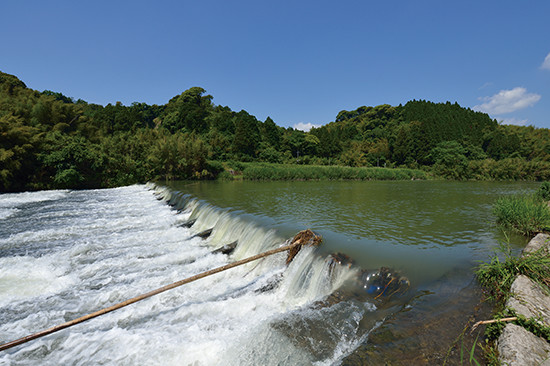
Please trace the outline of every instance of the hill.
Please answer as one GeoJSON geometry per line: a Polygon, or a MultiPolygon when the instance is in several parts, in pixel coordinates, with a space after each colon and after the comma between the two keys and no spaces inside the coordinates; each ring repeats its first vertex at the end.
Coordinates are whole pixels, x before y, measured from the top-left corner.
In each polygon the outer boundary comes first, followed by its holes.
{"type": "Polygon", "coordinates": [[[308,132],[278,126],[271,118],[261,121],[244,110],[237,112],[212,102],[213,97],[200,87],[193,87],[172,98],[164,105],[149,105],[137,102],[127,107],[118,102],[104,106],[73,99],[58,92],[31,90],[15,76],[0,72],[0,192],[35,189],[108,187],[160,179],[213,179],[224,169],[221,163],[233,161],[323,165],[407,167],[426,170],[438,176],[455,179],[521,179],[550,180],[550,131],[546,129],[500,125],[486,114],[472,111],[457,104],[414,101],[398,106],[383,105],[339,112],[334,121],[308,132]]]}

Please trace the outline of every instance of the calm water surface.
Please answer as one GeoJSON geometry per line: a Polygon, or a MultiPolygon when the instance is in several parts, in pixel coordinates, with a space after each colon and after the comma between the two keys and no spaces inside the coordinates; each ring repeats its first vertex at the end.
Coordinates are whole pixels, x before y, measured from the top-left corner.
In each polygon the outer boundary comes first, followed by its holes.
{"type": "MultiPolygon", "coordinates": [[[[491,207],[496,198],[502,195],[534,191],[538,184],[523,183],[465,182],[408,181],[402,182],[359,182],[352,181],[322,182],[223,182],[177,183],[170,186],[205,200],[219,207],[228,208],[238,214],[250,213],[264,225],[275,228],[284,235],[291,236],[298,231],[308,227],[323,235],[325,239],[323,250],[327,252],[343,252],[351,256],[364,268],[375,268],[383,265],[401,269],[418,284],[431,281],[458,267],[469,268],[492,253],[497,243],[508,240],[494,223],[491,207]]],[[[509,239],[515,248],[522,248],[526,238],[513,236],[509,239]]]]}

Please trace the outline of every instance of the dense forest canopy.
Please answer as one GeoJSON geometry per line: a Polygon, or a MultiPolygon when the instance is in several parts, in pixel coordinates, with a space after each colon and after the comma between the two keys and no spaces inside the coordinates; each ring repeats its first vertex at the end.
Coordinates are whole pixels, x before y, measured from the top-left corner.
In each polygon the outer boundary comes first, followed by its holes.
{"type": "Polygon", "coordinates": [[[415,100],[399,106],[382,105],[339,112],[334,121],[308,132],[278,126],[271,118],[261,121],[244,110],[238,112],[212,103],[213,97],[200,87],[192,87],[160,106],[141,103],[124,106],[119,102],[105,106],[90,103],[48,90],[41,92],[30,89],[15,76],[0,72],[0,192],[35,189],[108,187],[160,179],[214,179],[224,168],[223,162],[258,162],[324,165],[405,167],[426,169],[437,176],[454,179],[523,179],[550,180],[550,130],[531,127],[500,125],[486,114],[449,103],[435,103],[415,100]]]}

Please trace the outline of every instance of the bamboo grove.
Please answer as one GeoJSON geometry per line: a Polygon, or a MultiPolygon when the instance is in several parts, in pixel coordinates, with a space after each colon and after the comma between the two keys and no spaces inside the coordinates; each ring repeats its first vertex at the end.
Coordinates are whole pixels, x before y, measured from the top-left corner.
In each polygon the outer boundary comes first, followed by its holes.
{"type": "Polygon", "coordinates": [[[73,99],[57,92],[31,90],[15,76],[0,72],[0,192],[61,188],[89,188],[110,187],[162,179],[213,179],[237,162],[260,162],[292,165],[405,168],[420,169],[435,177],[450,179],[505,180],[550,180],[550,130],[531,127],[501,125],[487,115],[455,104],[413,101],[397,106],[383,105],[339,112],[334,121],[307,132],[278,126],[270,117],[262,121],[243,110],[236,112],[212,102],[213,98],[201,87],[193,87],[174,97],[164,105],[150,105],[136,102],[127,107],[119,102],[103,106],[73,99]]]}

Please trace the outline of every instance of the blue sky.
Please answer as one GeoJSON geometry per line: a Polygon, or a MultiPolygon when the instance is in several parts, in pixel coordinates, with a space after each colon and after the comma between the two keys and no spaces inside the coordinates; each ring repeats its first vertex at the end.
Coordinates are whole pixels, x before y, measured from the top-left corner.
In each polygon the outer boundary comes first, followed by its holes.
{"type": "Polygon", "coordinates": [[[263,121],[268,115],[280,126],[320,125],[333,121],[339,111],[383,104],[399,105],[413,99],[424,99],[436,102],[448,101],[486,112],[499,121],[550,128],[550,0],[524,1],[430,1],[367,1],[257,1],[46,1],[4,0],[0,5],[0,71],[16,75],[30,87],[41,91],[47,89],[97,104],[144,102],[150,104],[165,104],[172,97],[193,86],[200,86],[213,96],[215,104],[227,106],[236,111],[244,109],[263,121]]]}

